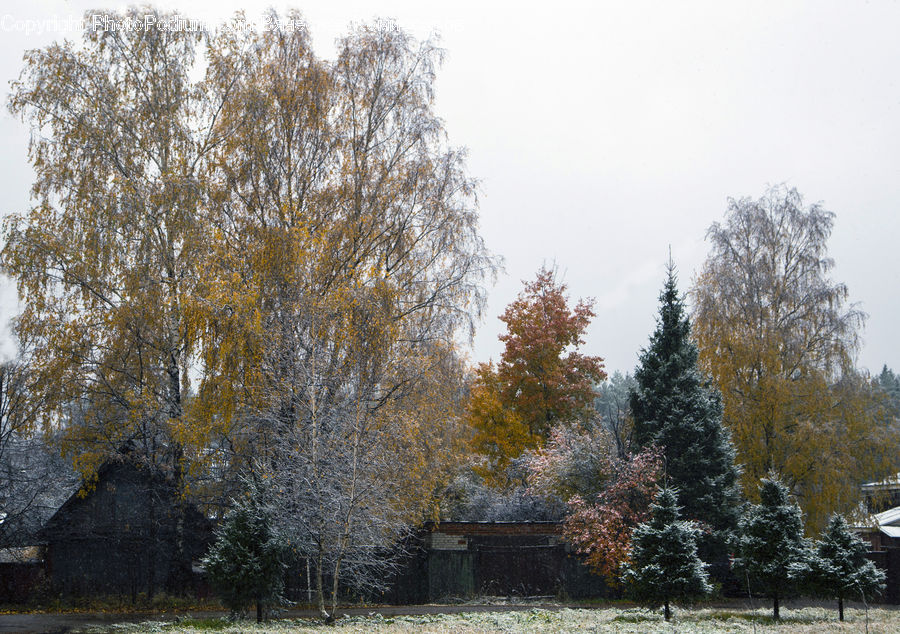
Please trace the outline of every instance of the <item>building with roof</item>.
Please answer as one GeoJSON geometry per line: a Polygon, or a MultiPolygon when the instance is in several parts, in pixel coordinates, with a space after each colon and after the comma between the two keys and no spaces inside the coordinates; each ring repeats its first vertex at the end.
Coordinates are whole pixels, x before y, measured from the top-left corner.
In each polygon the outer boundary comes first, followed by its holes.
{"type": "Polygon", "coordinates": [[[888,548],[900,548],[900,505],[870,516],[867,522],[858,522],[853,530],[869,543],[871,551],[882,551],[888,548]]]}
{"type": "Polygon", "coordinates": [[[602,577],[593,573],[562,537],[562,523],[555,521],[444,521],[426,523],[418,537],[419,545],[408,559],[393,584],[393,590],[382,598],[387,602],[410,603],[463,600],[479,596],[530,597],[558,597],[577,598],[618,596],[617,591],[607,585],[602,577]]]}
{"type": "Polygon", "coordinates": [[[151,596],[162,590],[178,593],[188,590],[193,580],[192,563],[204,555],[212,539],[212,529],[209,521],[191,504],[181,498],[172,482],[162,474],[149,468],[124,460],[107,462],[99,469],[95,486],[85,494],[76,493],[53,515],[38,535],[44,549],[46,573],[53,587],[65,594],[83,595],[116,594],[136,596],[139,592],[151,596]]]}
{"type": "Polygon", "coordinates": [[[879,513],[895,507],[900,507],[900,472],[886,479],[863,484],[861,488],[865,501],[866,509],[868,513],[879,513]]]}
{"type": "Polygon", "coordinates": [[[860,486],[864,499],[860,509],[860,517],[853,526],[855,532],[869,542],[871,551],[882,551],[888,548],[900,548],[900,473],[880,481],[866,483],[860,486]]]}

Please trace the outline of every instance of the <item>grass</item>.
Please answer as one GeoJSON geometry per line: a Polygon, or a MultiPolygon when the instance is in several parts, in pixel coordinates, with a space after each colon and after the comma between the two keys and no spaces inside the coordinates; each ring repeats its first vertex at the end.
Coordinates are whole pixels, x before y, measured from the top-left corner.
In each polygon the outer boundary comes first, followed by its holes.
{"type": "MultiPolygon", "coordinates": [[[[478,612],[388,617],[377,615],[343,617],[329,627],[316,620],[300,619],[275,620],[259,625],[252,621],[231,622],[221,618],[197,619],[185,618],[178,622],[149,622],[108,626],[88,631],[121,634],[184,632],[193,633],[213,631],[235,634],[241,632],[318,633],[336,631],[343,634],[428,632],[449,634],[459,632],[615,632],[623,634],[654,632],[711,633],[722,632],[766,633],[771,632],[805,634],[824,632],[867,632],[865,610],[854,608],[847,609],[844,623],[838,622],[836,610],[821,607],[783,608],[781,622],[773,622],[769,609],[754,610],[709,608],[676,609],[671,622],[665,623],[660,611],[641,608],[608,607],[601,609],[562,608],[557,610],[535,609],[523,611],[478,612]]],[[[900,631],[900,611],[880,606],[869,610],[867,631],[873,634],[900,631]]]]}

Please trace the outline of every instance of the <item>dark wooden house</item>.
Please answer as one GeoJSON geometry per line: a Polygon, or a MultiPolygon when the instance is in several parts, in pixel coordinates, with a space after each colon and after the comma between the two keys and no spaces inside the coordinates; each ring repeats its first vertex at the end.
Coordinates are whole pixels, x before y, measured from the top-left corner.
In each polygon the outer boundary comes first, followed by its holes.
{"type": "Polygon", "coordinates": [[[46,573],[53,587],[66,594],[87,595],[107,594],[136,595],[141,592],[151,596],[162,590],[172,593],[183,593],[193,589],[192,564],[204,555],[212,539],[211,523],[191,504],[181,498],[172,482],[162,474],[126,461],[108,462],[99,470],[95,487],[85,495],[73,494],[52,517],[38,535],[45,546],[46,573]]]}

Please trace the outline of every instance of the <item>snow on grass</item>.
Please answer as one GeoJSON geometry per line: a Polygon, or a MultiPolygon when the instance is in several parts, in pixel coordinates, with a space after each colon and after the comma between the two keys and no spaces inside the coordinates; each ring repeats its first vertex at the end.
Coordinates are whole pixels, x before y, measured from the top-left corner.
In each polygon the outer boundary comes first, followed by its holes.
{"type": "MultiPolygon", "coordinates": [[[[638,608],[566,609],[557,610],[534,609],[526,611],[472,612],[467,613],[385,617],[380,615],[343,617],[330,627],[316,621],[299,619],[274,620],[260,625],[249,621],[230,623],[223,619],[185,620],[180,623],[147,622],[139,624],[123,624],[90,631],[121,634],[186,632],[193,633],[216,631],[232,634],[247,632],[321,633],[325,631],[335,631],[347,634],[424,632],[428,633],[559,632],[615,632],[623,634],[655,632],[706,633],[729,632],[764,633],[769,632],[808,634],[823,632],[866,632],[866,619],[864,610],[847,609],[844,623],[838,622],[836,611],[822,608],[783,609],[782,622],[772,622],[770,610],[683,609],[675,611],[673,620],[667,624],[659,611],[638,608]]],[[[873,634],[900,631],[900,611],[882,608],[869,610],[868,631],[873,634]]]]}

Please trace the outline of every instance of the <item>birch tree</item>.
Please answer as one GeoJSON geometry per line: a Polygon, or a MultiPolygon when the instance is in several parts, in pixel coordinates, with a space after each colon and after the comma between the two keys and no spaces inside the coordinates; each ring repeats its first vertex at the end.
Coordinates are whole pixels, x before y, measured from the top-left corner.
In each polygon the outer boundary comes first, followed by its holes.
{"type": "Polygon", "coordinates": [[[196,213],[202,194],[201,165],[218,141],[213,124],[227,92],[212,95],[191,78],[203,32],[162,28],[171,15],[135,8],[111,18],[143,20],[145,13],[155,15],[156,25],[147,28],[110,30],[86,28],[80,41],[59,43],[25,53],[23,72],[13,84],[8,107],[31,126],[30,160],[37,177],[32,188],[33,208],[7,217],[6,243],[0,255],[3,271],[16,279],[24,308],[17,330],[34,344],[34,398],[40,401],[51,423],[60,426],[71,404],[84,406],[83,423],[62,428],[62,447],[89,480],[103,461],[131,441],[140,460],[182,479],[185,444],[201,430],[185,423],[184,404],[191,353],[195,350],[196,330],[184,311],[196,281],[199,230],[196,213]]]}
{"type": "Polygon", "coordinates": [[[896,471],[897,431],[881,422],[881,406],[867,382],[855,369],[854,362],[864,314],[848,301],[848,287],[830,278],[834,263],[827,253],[827,241],[833,228],[834,214],[818,204],[806,205],[797,190],[777,186],[758,199],[731,200],[724,222],[712,224],[707,234],[712,248],[694,288],[693,333],[699,345],[699,365],[713,377],[723,395],[723,422],[731,431],[739,461],[744,467],[742,478],[745,494],[756,497],[756,481],[774,469],[798,498],[813,529],[821,528],[832,510],[846,510],[857,501],[859,483],[884,477],[896,471]]]}
{"type": "MultiPolygon", "coordinates": [[[[32,125],[36,207],[8,222],[2,267],[17,279],[26,308],[19,327],[36,341],[36,385],[57,426],[73,403],[83,414],[64,426],[64,448],[86,476],[127,442],[137,459],[168,472],[185,489],[190,473],[212,462],[219,473],[238,474],[258,458],[274,474],[299,470],[300,499],[316,499],[315,539],[295,534],[298,544],[317,543],[322,555],[319,601],[324,611],[322,580],[333,578],[335,590],[354,545],[396,534],[396,524],[422,518],[459,452],[462,367],[455,348],[471,330],[484,302],[483,282],[497,268],[479,236],[474,181],[465,173],[465,151],[451,146],[432,106],[434,77],[442,54],[432,41],[419,43],[391,23],[356,26],[341,42],[335,62],[317,59],[298,14],[290,13],[290,28],[272,12],[269,30],[254,32],[225,28],[212,33],[156,28],[86,31],[80,45],[65,43],[27,54],[25,70],[13,90],[10,109],[32,125]],[[207,69],[202,81],[192,79],[201,53],[207,69]],[[392,518],[389,531],[372,514],[382,509],[392,518]],[[195,398],[187,399],[191,372],[199,376],[195,398]],[[384,495],[374,507],[375,484],[384,495]]],[[[148,10],[133,9],[120,17],[139,18],[148,10]]]]}
{"type": "Polygon", "coordinates": [[[219,124],[232,131],[209,164],[209,251],[203,291],[193,308],[205,325],[202,335],[204,378],[196,404],[197,416],[217,425],[247,454],[260,455],[280,486],[284,521],[299,552],[314,562],[317,601],[323,614],[328,594],[333,611],[342,579],[371,580],[362,570],[381,565],[372,554],[395,540],[407,523],[423,517],[455,451],[462,371],[455,351],[457,334],[468,330],[484,299],[480,281],[495,268],[478,235],[473,182],[465,173],[462,151],[447,147],[442,127],[432,110],[432,83],[441,52],[430,42],[418,43],[392,25],[378,23],[354,29],[341,43],[339,58],[331,64],[316,59],[304,29],[260,31],[248,42],[224,31],[216,36],[210,74],[218,81],[234,83],[235,98],[224,107],[219,124]]]}

